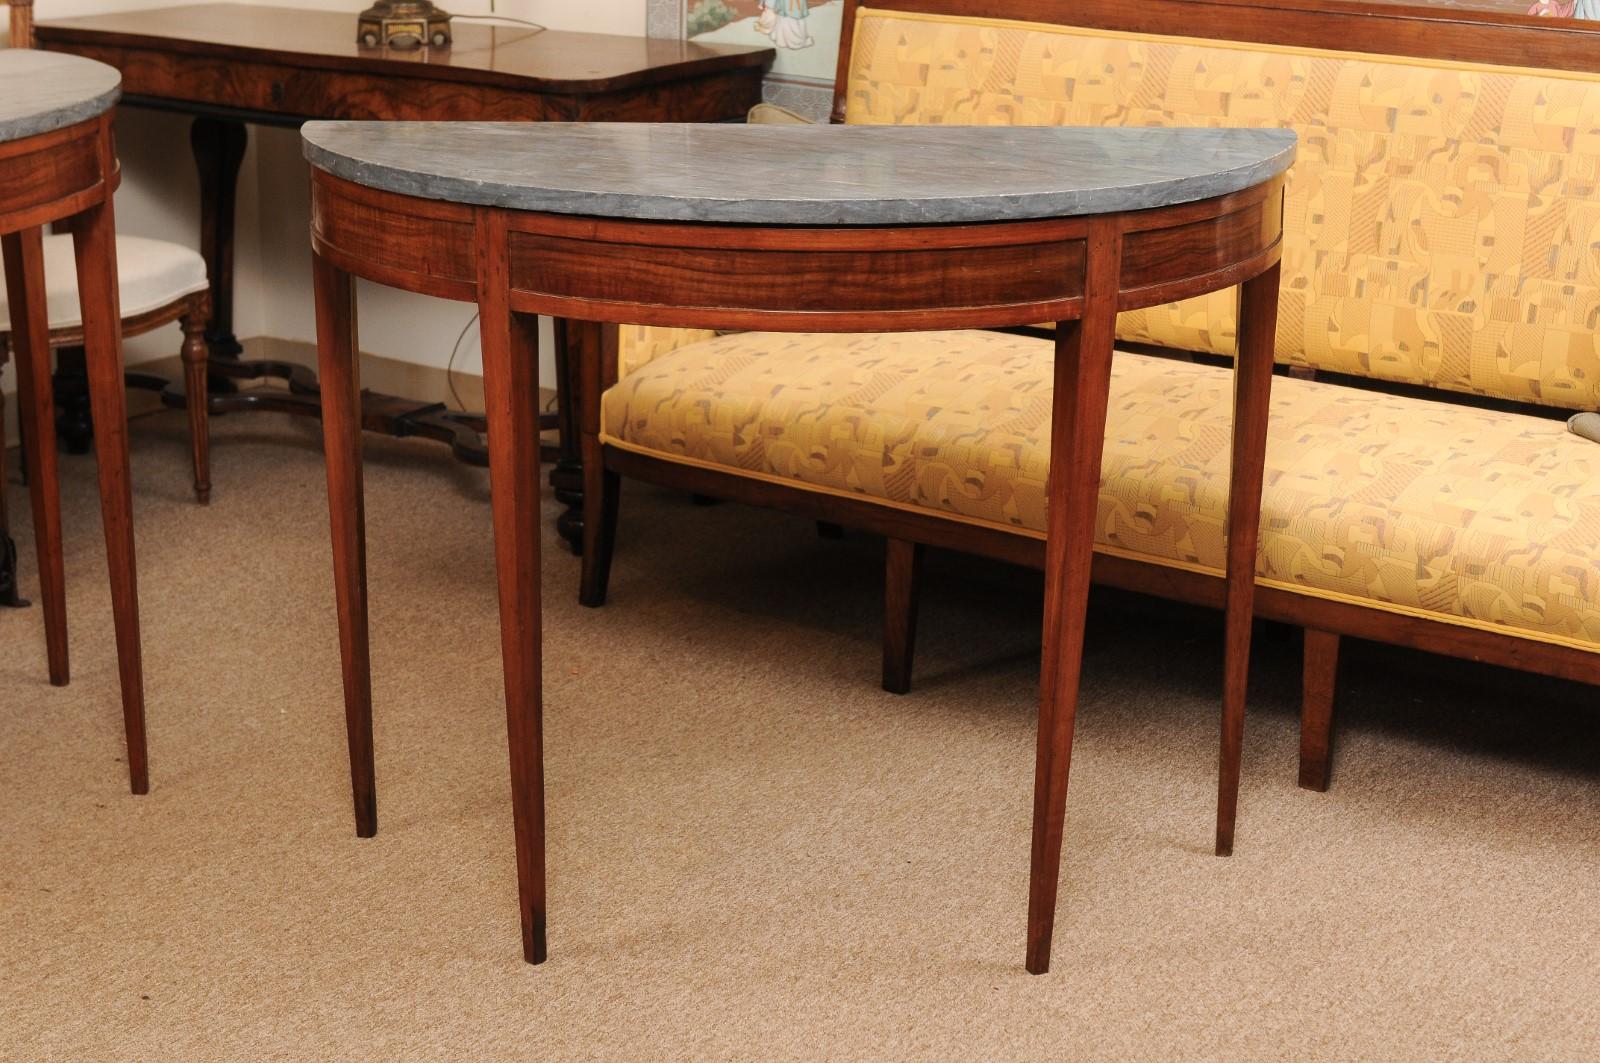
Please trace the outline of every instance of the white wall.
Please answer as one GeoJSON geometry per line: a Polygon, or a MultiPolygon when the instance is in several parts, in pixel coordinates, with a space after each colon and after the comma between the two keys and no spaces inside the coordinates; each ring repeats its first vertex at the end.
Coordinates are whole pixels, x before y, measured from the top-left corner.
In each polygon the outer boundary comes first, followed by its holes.
{"type": "MultiPolygon", "coordinates": [[[[235,331],[242,339],[259,335],[313,343],[315,334],[309,274],[308,178],[295,130],[250,127],[250,147],[241,170],[236,253],[235,331]]],[[[116,201],[119,231],[198,245],[198,186],[188,145],[189,118],[127,107],[118,114],[118,138],[125,179],[116,201]]],[[[362,285],[359,296],[361,350],[405,361],[441,366],[472,311],[469,306],[362,285]]],[[[646,0],[495,0],[497,13],[561,29],[636,35],[645,33],[646,0]]],[[[188,0],[36,0],[35,16],[40,20],[181,3],[188,0]]],[[[177,354],[180,340],[175,325],[127,342],[129,362],[177,354]]],[[[366,0],[288,0],[276,6],[348,10],[353,18],[366,0]]],[[[457,368],[470,374],[481,371],[475,330],[463,345],[457,368]]],[[[454,13],[488,14],[491,0],[450,0],[440,5],[454,13]]],[[[15,387],[9,376],[2,382],[7,391],[15,387]]]]}

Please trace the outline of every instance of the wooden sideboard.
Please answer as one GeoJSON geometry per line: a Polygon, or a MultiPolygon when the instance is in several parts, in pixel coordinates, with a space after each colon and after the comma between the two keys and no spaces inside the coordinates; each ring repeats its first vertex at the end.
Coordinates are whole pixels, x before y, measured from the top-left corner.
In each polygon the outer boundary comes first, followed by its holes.
{"type": "MultiPolygon", "coordinates": [[[[201,186],[201,248],[210,274],[213,317],[207,335],[211,356],[212,412],[255,407],[317,416],[316,380],[307,369],[285,363],[243,363],[233,327],[233,263],[236,180],[247,142],[246,123],[295,127],[310,119],[713,122],[740,118],[761,99],[762,81],[775,53],[771,47],[727,45],[455,22],[449,49],[400,51],[358,46],[354,13],[243,5],[207,4],[42,21],[35,30],[39,47],[100,60],[123,72],[123,104],[194,115],[191,143],[201,186]],[[231,393],[225,382],[267,376],[285,378],[291,386],[231,393]]],[[[386,396],[368,396],[366,429],[450,442],[463,460],[487,461],[478,436],[482,418],[386,396]]],[[[578,489],[576,431],[563,431],[563,459],[551,477],[559,492],[578,489]]],[[[573,423],[566,395],[561,403],[563,428],[573,423]]],[[[558,327],[558,362],[566,329],[558,327]]]]}

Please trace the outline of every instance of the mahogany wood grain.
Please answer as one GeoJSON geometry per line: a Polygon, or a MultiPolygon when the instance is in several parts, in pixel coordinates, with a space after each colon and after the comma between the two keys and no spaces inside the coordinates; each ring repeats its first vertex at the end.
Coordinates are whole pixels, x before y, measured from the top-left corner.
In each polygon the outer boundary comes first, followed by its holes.
{"type": "Polygon", "coordinates": [[[1258,551],[1258,535],[1276,334],[1280,267],[1278,263],[1240,286],[1238,351],[1235,363],[1234,442],[1231,454],[1225,584],[1225,662],[1216,841],[1215,851],[1220,857],[1232,854],[1236,821],[1258,551]]]}
{"type": "Polygon", "coordinates": [[[537,489],[539,466],[538,318],[511,311],[505,211],[476,210],[476,251],[495,550],[498,576],[501,636],[523,956],[529,964],[542,963],[546,957],[545,837],[542,738],[542,642],[540,596],[540,501],[537,489]]]}
{"type": "Polygon", "coordinates": [[[904,694],[909,692],[914,653],[921,566],[925,550],[922,544],[889,537],[885,539],[885,610],[881,688],[890,693],[904,694]]]}
{"type": "MultiPolygon", "coordinates": [[[[356,40],[349,12],[252,5],[200,4],[52,19],[35,27],[39,45],[54,50],[88,54],[88,49],[103,49],[123,56],[124,89],[127,94],[201,99],[215,104],[247,107],[250,93],[269,109],[306,117],[397,118],[395,113],[363,113],[360,108],[384,109],[384,95],[404,95],[406,84],[463,92],[493,89],[580,102],[692,80],[703,86],[716,76],[761,78],[775,54],[772,48],[626,36],[457,23],[451,48],[404,51],[362,47],[356,40]],[[363,91],[346,100],[354,81],[329,81],[324,105],[312,110],[294,108],[306,89],[296,85],[298,75],[302,86],[322,77],[368,78],[363,91]],[[347,106],[357,111],[326,113],[347,106]]],[[[495,117],[481,111],[471,114],[433,113],[440,120],[495,117]]]]}
{"type": "Polygon", "coordinates": [[[50,386],[50,355],[41,229],[33,228],[0,237],[12,321],[11,344],[16,352],[19,418],[25,453],[33,517],[50,683],[59,687],[69,683],[70,674],[64,567],[53,403],[50,386]]]}
{"type": "MultiPolygon", "coordinates": [[[[492,493],[524,956],[533,963],[545,956],[537,493],[538,409],[534,313],[567,317],[568,359],[577,362],[585,474],[585,605],[603,601],[617,505],[616,476],[631,459],[599,444],[600,395],[617,378],[617,330],[571,321],[668,323],[713,328],[763,325],[793,331],[918,328],[1032,323],[1053,313],[1058,322],[1036,796],[1027,942],[1028,970],[1048,970],[1057,886],[1116,315],[1123,305],[1237,283],[1273,269],[1281,249],[1280,226],[1266,216],[1282,214],[1283,184],[1275,179],[1239,195],[1167,208],[1082,218],[981,225],[808,228],[605,220],[443,204],[373,190],[318,172],[313,175],[311,241],[318,265],[319,340],[325,373],[342,372],[339,400],[325,407],[328,423],[353,423],[353,381],[346,366],[354,350],[345,321],[350,275],[416,291],[477,302],[482,324],[492,493]],[[1018,262],[1052,273],[1036,287],[1018,282],[1018,262]],[[836,294],[841,264],[864,289],[846,297],[836,294]],[[1124,269],[1127,245],[1139,252],[1124,269]]],[[[355,443],[329,437],[330,506],[347,510],[334,526],[336,556],[358,557],[359,544],[339,542],[359,516],[359,492],[333,486],[357,481],[355,443]]],[[[1243,388],[1239,468],[1255,468],[1258,496],[1264,434],[1253,429],[1264,406],[1264,382],[1252,377],[1243,388]]],[[[371,725],[363,614],[360,639],[344,637],[350,720],[371,725]]],[[[916,543],[928,521],[903,511],[881,520],[886,535],[916,543]]],[[[339,570],[342,633],[357,622],[356,580],[347,567],[339,570]]],[[[838,498],[819,516],[826,521],[869,504],[838,498]]],[[[1250,595],[1233,588],[1233,609],[1248,630],[1250,595]]],[[[1017,537],[991,531],[984,540],[1003,555],[1017,537]]],[[[1229,519],[1253,525],[1259,513],[1241,502],[1229,519]]],[[[915,546],[910,565],[896,566],[907,589],[915,590],[915,546]]],[[[1276,284],[1257,283],[1257,299],[1276,295],[1276,284]]],[[[1241,528],[1241,543],[1254,547],[1254,528],[1241,528]]],[[[1234,653],[1247,653],[1248,639],[1234,639],[1234,653]]],[[[909,668],[910,627],[901,654],[909,668]]],[[[1266,320],[1252,301],[1251,322],[1266,320]]],[[[759,495],[760,485],[733,489],[759,495]]]]}
{"type": "Polygon", "coordinates": [[[64,570],[49,376],[50,348],[43,256],[43,226],[62,222],[73,234],[85,356],[92,408],[106,426],[98,447],[98,474],[131,791],[138,795],[149,791],[131,496],[112,199],[120,174],[115,153],[111,113],[61,129],[0,144],[0,248],[14,328],[9,342],[18,352],[19,404],[28,451],[50,679],[60,685],[69,680],[64,570]]]}
{"type": "MultiPolygon", "coordinates": [[[[99,427],[95,439],[102,518],[111,584],[112,609],[132,793],[148,793],[148,773],[129,450],[113,204],[110,195],[84,213],[73,231],[86,364],[92,412],[99,427]]],[[[110,173],[115,166],[109,134],[101,142],[104,172],[110,173]]]]}
{"type": "Polygon", "coordinates": [[[350,274],[319,254],[313,254],[313,280],[318,339],[322,419],[348,748],[357,836],[373,837],[377,829],[370,662],[361,448],[361,401],[354,285],[350,274]]]}
{"type": "Polygon", "coordinates": [[[1299,787],[1316,791],[1326,791],[1329,784],[1331,762],[1333,713],[1340,639],[1338,634],[1308,627],[1304,631],[1301,729],[1300,736],[1299,787]]]}
{"type": "Polygon", "coordinates": [[[69,219],[101,201],[116,185],[115,159],[110,170],[104,170],[100,139],[110,135],[106,121],[94,119],[33,137],[0,143],[0,187],[3,191],[3,232],[13,232],[69,219]]]}
{"type": "Polygon", "coordinates": [[[1071,753],[1077,703],[1098,494],[1117,311],[1122,244],[1114,220],[1097,220],[1089,225],[1082,320],[1057,322],[1046,521],[1050,532],[1045,545],[1045,594],[1026,961],[1028,972],[1041,975],[1049,970],[1071,753]]]}

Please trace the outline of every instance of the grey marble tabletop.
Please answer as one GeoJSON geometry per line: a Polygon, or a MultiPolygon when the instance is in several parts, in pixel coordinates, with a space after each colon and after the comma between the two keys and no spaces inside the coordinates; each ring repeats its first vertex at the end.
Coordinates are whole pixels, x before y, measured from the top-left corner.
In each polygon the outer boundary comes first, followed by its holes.
{"type": "Polygon", "coordinates": [[[0,144],[47,132],[93,118],[112,108],[120,95],[121,73],[111,66],[80,57],[27,49],[0,49],[0,144]]]}
{"type": "Polygon", "coordinates": [[[1108,213],[1202,200],[1247,188],[1287,170],[1295,155],[1296,135],[1287,130],[1096,127],[708,125],[698,124],[315,122],[302,127],[306,159],[340,178],[379,189],[432,199],[533,211],[636,219],[794,225],[874,225],[979,222],[1108,213]]]}

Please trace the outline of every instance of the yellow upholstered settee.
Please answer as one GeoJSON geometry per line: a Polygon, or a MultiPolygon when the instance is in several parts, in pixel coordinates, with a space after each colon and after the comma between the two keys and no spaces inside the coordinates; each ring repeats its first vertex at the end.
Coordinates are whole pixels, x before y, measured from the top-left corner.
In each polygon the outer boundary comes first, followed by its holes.
{"type": "MultiPolygon", "coordinates": [[[[1290,126],[1301,138],[1286,205],[1277,359],[1295,371],[1275,383],[1263,504],[1258,611],[1308,629],[1301,783],[1324,787],[1338,636],[1358,635],[1600,683],[1600,445],[1570,434],[1554,412],[1600,408],[1600,76],[873,8],[850,3],[838,101],[843,120],[857,124],[964,123],[1290,126]]],[[[950,546],[1041,565],[1053,344],[1041,337],[975,332],[843,336],[711,333],[624,327],[594,429],[606,469],[870,528],[891,540],[885,685],[905,689],[914,624],[914,543],[950,546]]],[[[1224,552],[1235,293],[1225,293],[1123,315],[1118,332],[1127,345],[1198,353],[1198,361],[1125,352],[1114,367],[1097,532],[1096,578],[1158,594],[1219,604],[1224,552]]],[[[586,565],[586,600],[603,600],[610,536],[601,533],[586,565]]],[[[606,529],[615,521],[615,487],[590,492],[593,518],[606,529]]]]}

